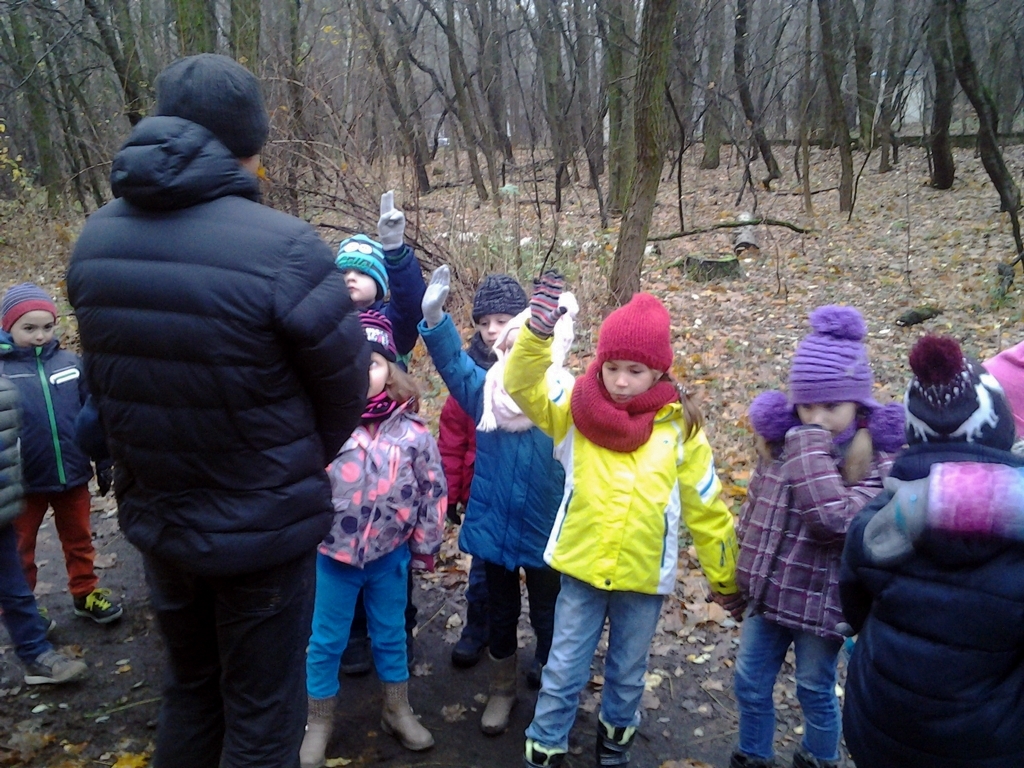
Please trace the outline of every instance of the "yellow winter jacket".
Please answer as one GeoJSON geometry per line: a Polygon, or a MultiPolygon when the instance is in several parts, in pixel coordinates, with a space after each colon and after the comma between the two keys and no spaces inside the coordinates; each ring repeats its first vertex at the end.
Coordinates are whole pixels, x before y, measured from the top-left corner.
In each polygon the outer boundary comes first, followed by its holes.
{"type": "Polygon", "coordinates": [[[737,547],[732,514],[719,498],[721,485],[714,468],[711,448],[702,430],[686,441],[682,404],[674,403],[659,409],[650,440],[631,454],[617,452],[595,445],[573,426],[569,392],[551,396],[544,375],[551,361],[549,340],[540,339],[526,325],[519,334],[506,367],[504,387],[528,417],[556,442],[555,453],[566,469],[565,491],[543,558],[553,568],[599,589],[668,595],[675,587],[678,555],[678,533],[681,518],[691,532],[700,564],[714,591],[724,594],[734,594],[737,547]]]}

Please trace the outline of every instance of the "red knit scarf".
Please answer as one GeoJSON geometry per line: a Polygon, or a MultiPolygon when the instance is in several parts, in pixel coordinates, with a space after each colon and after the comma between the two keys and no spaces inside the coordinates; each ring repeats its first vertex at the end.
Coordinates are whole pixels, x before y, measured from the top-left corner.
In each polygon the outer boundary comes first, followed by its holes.
{"type": "Polygon", "coordinates": [[[601,378],[601,365],[595,360],[588,368],[585,374],[576,380],[572,392],[570,405],[575,426],[588,440],[604,448],[617,452],[630,453],[638,449],[650,439],[656,414],[663,406],[679,401],[679,392],[669,380],[658,381],[652,388],[624,403],[616,403],[609,396],[601,378]]]}

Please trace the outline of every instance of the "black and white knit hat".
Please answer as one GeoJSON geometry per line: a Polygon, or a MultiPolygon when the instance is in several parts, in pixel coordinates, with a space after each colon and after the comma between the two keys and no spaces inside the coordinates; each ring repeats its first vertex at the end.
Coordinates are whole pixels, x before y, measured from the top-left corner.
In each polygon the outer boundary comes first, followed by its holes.
{"type": "Polygon", "coordinates": [[[970,442],[1004,450],[1011,449],[1015,438],[1014,420],[1004,393],[998,381],[976,361],[964,356],[958,343],[950,337],[928,335],[919,340],[911,351],[909,361],[914,375],[905,394],[907,443],[970,442]]]}
{"type": "Polygon", "coordinates": [[[515,317],[529,305],[529,301],[523,288],[515,278],[506,274],[493,274],[487,276],[482,282],[474,297],[472,309],[472,317],[474,324],[482,317],[489,314],[506,314],[515,317]]]}

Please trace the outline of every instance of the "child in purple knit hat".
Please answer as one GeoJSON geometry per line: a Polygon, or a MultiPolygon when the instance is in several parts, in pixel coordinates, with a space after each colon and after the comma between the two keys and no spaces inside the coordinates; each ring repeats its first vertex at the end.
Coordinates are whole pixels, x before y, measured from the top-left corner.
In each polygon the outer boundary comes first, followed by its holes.
{"type": "Polygon", "coordinates": [[[837,658],[844,639],[838,589],[839,570],[845,534],[855,514],[880,491],[891,464],[891,454],[903,444],[903,408],[897,405],[883,407],[873,399],[873,376],[863,341],[867,327],[860,313],[851,307],[823,306],[810,313],[811,332],[799,344],[790,367],[788,395],[778,391],[762,393],[752,402],[749,412],[759,458],[740,517],[737,580],[750,605],[743,628],[734,681],[739,717],[739,744],[730,761],[730,768],[766,768],[774,764],[775,709],[771,692],[790,644],[795,649],[797,693],[805,719],[805,734],[793,760],[794,768],[831,768],[839,763],[840,711],[835,692],[837,658]]]}

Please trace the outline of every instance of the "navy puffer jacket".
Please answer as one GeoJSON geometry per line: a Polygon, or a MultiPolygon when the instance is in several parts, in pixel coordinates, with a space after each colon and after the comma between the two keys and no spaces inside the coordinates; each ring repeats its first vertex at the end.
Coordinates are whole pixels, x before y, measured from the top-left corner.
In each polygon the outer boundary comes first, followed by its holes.
{"type": "Polygon", "coordinates": [[[16,347],[9,333],[0,331],[0,373],[18,387],[21,400],[22,421],[21,444],[22,471],[26,493],[57,493],[87,484],[93,475],[93,469],[87,456],[76,442],[75,421],[88,395],[79,357],[70,351],[62,349],[57,338],[42,346],[16,347]]]}
{"type": "Polygon", "coordinates": [[[246,574],[312,552],[329,528],[333,510],[325,468],[358,423],[367,391],[368,347],[330,249],[307,223],[258,204],[258,182],[206,128],[176,117],[153,117],[141,121],[114,161],[110,180],[118,198],[90,217],[75,247],[67,280],[69,297],[77,312],[88,379],[115,462],[115,486],[122,529],[138,548],[200,574],[246,574]]]}
{"type": "MultiPolygon", "coordinates": [[[[926,530],[906,559],[887,568],[873,564],[864,543],[864,526],[891,497],[886,491],[860,513],[847,533],[840,584],[844,614],[858,635],[849,667],[843,718],[845,740],[858,768],[1019,768],[1024,765],[1024,543],[1004,539],[978,538],[926,530]]],[[[1021,465],[1021,460],[1011,454],[975,444],[951,443],[939,445],[919,444],[908,449],[896,460],[891,473],[894,478],[908,480],[926,478],[933,463],[966,461],[1021,465]]]]}

